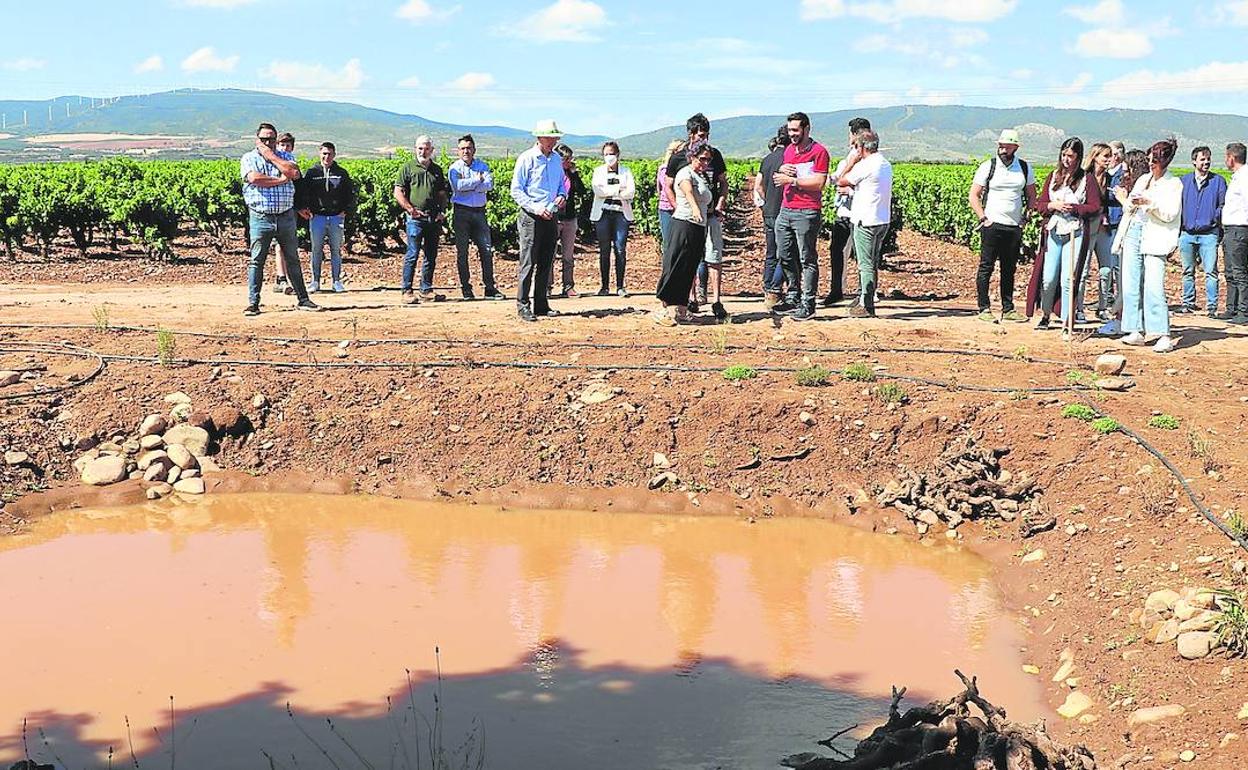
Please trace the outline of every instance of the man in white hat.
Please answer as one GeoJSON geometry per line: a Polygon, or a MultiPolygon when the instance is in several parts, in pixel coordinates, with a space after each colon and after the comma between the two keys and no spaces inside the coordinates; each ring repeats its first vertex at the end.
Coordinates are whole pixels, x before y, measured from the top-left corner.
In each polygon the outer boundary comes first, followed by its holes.
{"type": "Polygon", "coordinates": [[[537,316],[554,316],[558,313],[549,307],[547,293],[558,234],[557,213],[566,203],[565,180],[561,157],[553,151],[562,134],[553,119],[538,121],[533,133],[537,143],[517,157],[510,187],[511,196],[520,209],[517,218],[520,247],[518,277],[517,312],[522,321],[535,321],[537,316]]]}
{"type": "Polygon", "coordinates": [[[999,136],[996,155],[981,165],[976,172],[969,193],[968,202],[978,221],[981,239],[980,259],[976,284],[979,319],[996,323],[989,297],[989,285],[995,262],[1000,262],[1000,292],[1003,321],[1023,322],[1027,320],[1014,309],[1013,299],[1015,272],[1021,246],[1023,225],[1036,199],[1034,174],[1025,161],[1015,156],[1020,142],[1016,129],[1005,129],[999,136]]]}

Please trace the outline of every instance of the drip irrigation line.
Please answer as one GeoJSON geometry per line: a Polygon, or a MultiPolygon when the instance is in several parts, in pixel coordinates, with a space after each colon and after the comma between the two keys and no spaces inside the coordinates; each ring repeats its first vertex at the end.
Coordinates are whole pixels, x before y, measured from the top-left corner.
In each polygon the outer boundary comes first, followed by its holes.
{"type": "Polygon", "coordinates": [[[31,353],[47,355],[60,355],[77,357],[95,361],[96,366],[90,373],[77,380],[49,388],[39,390],[0,394],[0,401],[14,401],[27,398],[43,397],[83,386],[93,380],[103,372],[106,366],[105,357],[90,349],[66,343],[58,346],[50,343],[28,343],[19,341],[9,342],[0,348],[0,353],[31,353]]]}
{"type": "MultiPolygon", "coordinates": [[[[109,326],[103,329],[93,324],[10,324],[0,324],[0,328],[21,329],[85,330],[154,333],[163,331],[179,336],[235,341],[246,340],[290,344],[338,344],[347,340],[359,345],[427,345],[434,344],[491,347],[532,347],[539,345],[607,350],[667,350],[706,351],[707,345],[647,343],[619,343],[557,340],[549,341],[489,340],[441,337],[381,338],[346,338],[290,337],[214,333],[135,326],[109,326]]],[[[993,351],[918,346],[874,347],[833,346],[829,347],[751,346],[736,344],[725,344],[723,350],[778,352],[811,354],[828,353],[832,354],[843,353],[857,354],[880,353],[946,355],[989,358],[1027,363],[1040,363],[1080,369],[1092,369],[1087,364],[1076,362],[1010,354],[993,351]]]]}

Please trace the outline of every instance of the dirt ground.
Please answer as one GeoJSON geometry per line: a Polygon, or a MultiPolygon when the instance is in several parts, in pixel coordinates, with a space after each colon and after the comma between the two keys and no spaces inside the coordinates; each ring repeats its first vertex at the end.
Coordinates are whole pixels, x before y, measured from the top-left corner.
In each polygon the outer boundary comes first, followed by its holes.
{"type": "MultiPolygon", "coordinates": [[[[1085,398],[1157,447],[1189,478],[1201,502],[1218,515],[1245,510],[1248,330],[1198,316],[1173,316],[1179,348],[1166,356],[1093,336],[1069,343],[1023,324],[993,325],[974,319],[974,255],[963,248],[902,232],[899,252],[887,258],[878,319],[849,319],[845,305],[820,310],[816,322],[797,324],[765,313],[757,289],[763,252],[755,218],[737,210],[730,223],[725,288],[731,321],[662,328],[650,321],[659,254],[644,237],[630,243],[628,276],[633,295],[553,300],[562,317],[521,324],[511,301],[459,301],[452,246],[442,246],[436,282],[448,301],[404,307],[396,287],[402,255],[351,256],[346,267],[349,292],[315,296],[328,312],[296,313],[293,299],[265,291],[261,316],[244,318],[246,256],[238,249],[220,253],[190,238],[176,244],[185,261],[154,264],[124,250],[83,259],[64,249],[45,261],[30,252],[0,263],[0,370],[46,366],[32,379],[0,390],[0,398],[35,386],[68,385],[93,371],[94,359],[18,350],[33,343],[71,343],[114,358],[96,378],[53,395],[0,401],[0,449],[29,453],[28,464],[0,468],[0,529],[12,533],[51,508],[142,498],[138,480],[97,490],[81,487],[71,465],[84,436],[131,435],[144,414],[167,411],[164,394],[183,390],[198,410],[233,405],[250,417],[256,433],[223,443],[210,489],[277,488],[526,501],[569,507],[610,505],[752,516],[817,514],[903,537],[918,536],[900,513],[871,503],[872,491],[896,475],[898,466],[926,467],[950,441],[974,433],[986,444],[1009,447],[1005,468],[1037,477],[1057,527],[1024,541],[1016,524],[972,521],[956,532],[997,566],[1006,597],[1031,635],[1025,658],[1038,668],[1054,710],[1073,688],[1050,680],[1063,650],[1074,652],[1076,688],[1093,699],[1092,718],[1049,720],[1053,734],[1093,748],[1102,767],[1172,767],[1190,749],[1199,767],[1248,767],[1248,720],[1236,716],[1248,700],[1248,664],[1221,655],[1185,662],[1173,646],[1147,643],[1129,617],[1156,588],[1245,587],[1235,563],[1248,555],[1205,521],[1159,462],[1123,433],[1095,434],[1086,423],[1060,417],[1061,406],[1085,398]],[[880,377],[912,376],[946,384],[901,380],[905,403],[886,404],[871,384],[834,379],[822,388],[797,386],[793,370],[816,364],[837,372],[853,362],[868,362],[880,377]],[[1027,393],[1030,388],[1062,388],[1102,352],[1125,352],[1130,391],[1027,393]],[[1155,724],[1128,726],[1135,709],[1176,703],[1187,713],[1155,724]],[[171,358],[196,362],[158,366],[158,326],[176,332],[171,358]],[[676,479],[651,492],[655,453],[666,454],[676,479]],[[730,383],[719,372],[730,365],[749,365],[758,377],[730,383]],[[1150,415],[1177,417],[1177,431],[1146,427],[1150,415]]],[[[582,246],[577,265],[577,288],[597,289],[597,256],[582,246]]],[[[497,264],[503,292],[515,286],[515,262],[497,264]]]]}

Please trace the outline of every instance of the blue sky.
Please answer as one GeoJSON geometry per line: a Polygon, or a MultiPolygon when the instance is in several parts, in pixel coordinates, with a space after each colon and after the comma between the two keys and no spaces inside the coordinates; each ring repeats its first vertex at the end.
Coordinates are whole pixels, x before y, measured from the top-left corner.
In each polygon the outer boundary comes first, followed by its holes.
{"type": "Polygon", "coordinates": [[[46,98],[69,94],[108,96],[191,87],[253,87],[309,98],[339,99],[449,122],[492,123],[528,128],[537,118],[554,116],[565,131],[622,135],[678,122],[698,109],[713,117],[915,103],[1173,108],[1248,115],[1248,0],[1208,0],[1191,6],[1153,0],[951,0],[722,0],[715,2],[572,0],[288,0],[113,0],[107,4],[45,0],[5,8],[6,46],[0,56],[0,98],[46,98]]]}

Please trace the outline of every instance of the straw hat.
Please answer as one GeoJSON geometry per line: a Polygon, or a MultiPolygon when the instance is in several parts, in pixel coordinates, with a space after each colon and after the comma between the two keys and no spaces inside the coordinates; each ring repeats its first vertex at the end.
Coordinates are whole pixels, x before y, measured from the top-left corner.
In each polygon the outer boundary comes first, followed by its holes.
{"type": "Polygon", "coordinates": [[[532,133],[536,137],[553,137],[557,138],[562,136],[563,132],[559,130],[554,119],[545,119],[538,121],[532,133]]]}
{"type": "Polygon", "coordinates": [[[1020,144],[1018,132],[1013,129],[1006,129],[1001,131],[1000,135],[997,141],[998,144],[1011,144],[1016,146],[1020,144]]]}

